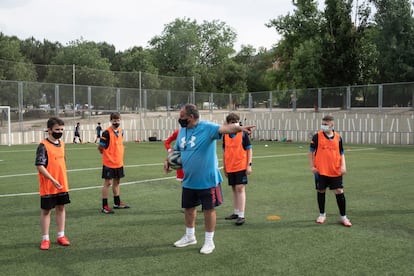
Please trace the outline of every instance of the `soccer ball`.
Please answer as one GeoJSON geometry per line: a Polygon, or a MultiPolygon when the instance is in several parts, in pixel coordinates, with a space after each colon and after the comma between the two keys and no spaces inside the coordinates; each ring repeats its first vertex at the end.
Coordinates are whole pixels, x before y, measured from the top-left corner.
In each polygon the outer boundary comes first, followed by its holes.
{"type": "Polygon", "coordinates": [[[180,151],[172,151],[168,154],[167,161],[168,159],[169,168],[177,170],[178,169],[182,168],[182,164],[181,155],[180,151]]]}

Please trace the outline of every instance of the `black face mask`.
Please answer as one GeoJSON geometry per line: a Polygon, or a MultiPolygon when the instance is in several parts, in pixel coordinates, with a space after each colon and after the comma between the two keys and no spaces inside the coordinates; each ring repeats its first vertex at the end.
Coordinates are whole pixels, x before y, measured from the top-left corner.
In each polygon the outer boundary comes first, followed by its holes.
{"type": "Polygon", "coordinates": [[[120,125],[120,123],[114,123],[111,125],[115,128],[118,128],[120,125]]]}
{"type": "Polygon", "coordinates": [[[188,124],[188,119],[178,119],[178,121],[181,127],[186,128],[188,124]]]}
{"type": "Polygon", "coordinates": [[[60,139],[62,137],[63,133],[59,132],[52,132],[52,137],[56,139],[60,139]]]}

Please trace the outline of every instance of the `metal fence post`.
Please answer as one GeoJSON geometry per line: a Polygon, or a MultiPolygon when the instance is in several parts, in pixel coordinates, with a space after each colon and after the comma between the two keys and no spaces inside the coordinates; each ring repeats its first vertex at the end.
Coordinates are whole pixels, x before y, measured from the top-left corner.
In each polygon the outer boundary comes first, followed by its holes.
{"type": "Polygon", "coordinates": [[[378,87],[378,108],[380,112],[382,110],[383,100],[383,86],[381,83],[378,87]]]}
{"type": "Polygon", "coordinates": [[[268,98],[269,109],[270,113],[272,110],[272,104],[273,106],[272,101],[272,91],[269,91],[269,100],[268,98]]]}
{"type": "Polygon", "coordinates": [[[60,109],[59,106],[60,102],[59,95],[59,85],[57,84],[55,84],[55,92],[54,90],[55,96],[55,116],[58,116],[59,114],[60,109]]]}
{"type": "Polygon", "coordinates": [[[320,88],[318,88],[318,109],[319,111],[322,107],[322,89],[320,88]]]}
{"type": "Polygon", "coordinates": [[[349,86],[347,86],[346,95],[346,110],[349,110],[351,107],[351,87],[349,86]]]}
{"type": "Polygon", "coordinates": [[[117,112],[120,112],[120,88],[117,88],[116,93],[116,108],[117,112]]]}
{"type": "Polygon", "coordinates": [[[24,82],[20,81],[18,83],[18,107],[19,121],[20,131],[23,131],[23,95],[23,83],[24,82]]]}

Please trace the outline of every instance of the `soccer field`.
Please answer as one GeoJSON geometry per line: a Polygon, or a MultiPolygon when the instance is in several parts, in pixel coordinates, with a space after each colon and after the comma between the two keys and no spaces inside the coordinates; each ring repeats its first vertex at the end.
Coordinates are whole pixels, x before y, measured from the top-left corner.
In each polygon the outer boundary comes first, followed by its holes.
{"type": "MultiPolygon", "coordinates": [[[[224,202],[217,210],[217,225],[215,235],[216,250],[208,256],[198,253],[204,241],[203,212],[198,212],[196,231],[198,244],[184,248],[176,248],[171,245],[184,234],[184,217],[180,207],[180,184],[175,179],[175,171],[167,175],[163,172],[162,163],[167,154],[161,142],[126,143],[125,169],[126,177],[122,179],[121,198],[132,208],[117,211],[114,215],[101,214],[101,160],[95,144],[67,144],[66,152],[71,202],[67,207],[66,234],[73,244],[69,247],[57,246],[55,218],[52,213],[50,236],[52,243],[48,251],[39,250],[41,238],[39,221],[40,209],[37,174],[34,164],[36,145],[0,146],[0,234],[0,270],[3,275],[252,275],[413,275],[414,243],[414,146],[344,145],[348,170],[344,178],[347,214],[354,225],[349,229],[338,223],[339,216],[334,194],[327,193],[327,222],[321,226],[315,223],[318,212],[313,180],[307,158],[308,144],[255,141],[253,145],[253,171],[247,186],[246,224],[237,226],[223,218],[233,212],[231,192],[226,179],[223,184],[224,202]]],[[[221,149],[218,145],[218,155],[221,160],[221,149]]],[[[114,202],[110,193],[109,202],[114,202]]]]}

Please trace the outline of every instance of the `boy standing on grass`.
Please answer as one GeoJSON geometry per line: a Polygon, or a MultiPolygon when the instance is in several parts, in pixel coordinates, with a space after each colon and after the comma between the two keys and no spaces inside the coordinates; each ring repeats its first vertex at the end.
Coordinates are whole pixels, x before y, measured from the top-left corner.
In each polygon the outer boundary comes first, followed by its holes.
{"type": "MultiPolygon", "coordinates": [[[[232,189],[233,199],[233,206],[234,210],[233,213],[225,218],[227,220],[231,220],[236,219],[235,224],[239,226],[245,224],[245,211],[246,199],[245,186],[248,183],[247,176],[251,174],[252,170],[252,147],[249,136],[245,131],[233,134],[225,134],[223,137],[223,165],[226,177],[228,178],[228,182],[232,189]]],[[[240,117],[234,113],[230,113],[226,118],[226,123],[240,125],[240,117]]]]}
{"type": "Polygon", "coordinates": [[[98,145],[98,149],[102,155],[102,164],[103,162],[102,177],[104,180],[102,192],[102,213],[107,214],[112,214],[115,212],[109,207],[108,202],[109,188],[112,184],[112,188],[114,199],[114,203],[113,207],[116,209],[120,209],[131,208],[120,200],[120,178],[124,177],[123,159],[124,157],[123,131],[120,127],[121,118],[119,112],[115,112],[110,114],[110,120],[111,126],[109,127],[103,132],[98,145]]]}
{"type": "Polygon", "coordinates": [[[317,193],[317,198],[320,214],[316,221],[317,223],[322,224],[326,221],[325,204],[326,187],[334,191],[340,214],[340,222],[347,227],[351,227],[352,225],[346,214],[346,202],[343,187],[343,182],[342,175],[346,173],[346,165],[341,136],[338,133],[334,132],[334,118],[330,114],[322,118],[321,130],[316,134],[313,137],[310,144],[310,150],[308,156],[310,164],[311,170],[315,177],[315,182],[317,193]]]}
{"type": "Polygon", "coordinates": [[[38,170],[39,184],[39,188],[41,200],[41,212],[40,219],[42,234],[42,241],[40,247],[41,250],[48,250],[50,246],[49,231],[51,216],[51,210],[55,207],[58,234],[57,243],[63,246],[67,246],[71,245],[64,232],[66,212],[65,211],[65,204],[70,203],[67,175],[65,160],[65,152],[64,143],[61,139],[64,129],[64,123],[60,118],[52,117],[47,121],[47,127],[48,137],[40,142],[37,149],[35,164],[38,170]]]}
{"type": "Polygon", "coordinates": [[[77,123],[74,130],[74,134],[73,143],[77,143],[77,140],[80,142],[78,143],[82,143],[82,140],[80,136],[80,124],[78,121],[77,123]]]}

